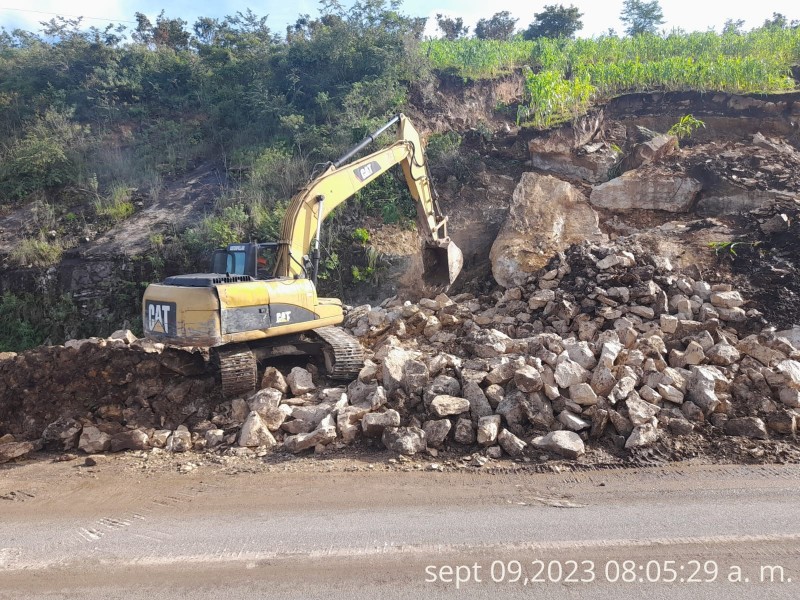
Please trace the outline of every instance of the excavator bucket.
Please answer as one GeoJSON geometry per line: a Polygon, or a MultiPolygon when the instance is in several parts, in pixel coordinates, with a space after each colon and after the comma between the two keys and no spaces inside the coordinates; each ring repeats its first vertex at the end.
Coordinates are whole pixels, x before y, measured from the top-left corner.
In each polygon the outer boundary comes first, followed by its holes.
{"type": "Polygon", "coordinates": [[[463,254],[456,244],[451,241],[447,241],[438,245],[428,244],[423,248],[423,281],[425,285],[438,287],[451,285],[459,275],[463,265],[463,254]]]}

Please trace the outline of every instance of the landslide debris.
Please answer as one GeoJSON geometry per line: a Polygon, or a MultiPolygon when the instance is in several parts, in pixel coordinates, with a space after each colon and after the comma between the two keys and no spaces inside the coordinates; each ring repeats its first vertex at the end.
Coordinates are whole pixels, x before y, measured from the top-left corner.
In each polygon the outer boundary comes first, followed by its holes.
{"type": "Polygon", "coordinates": [[[775,331],[749,298],[728,284],[704,282],[696,271],[675,272],[669,261],[628,240],[573,245],[519,286],[482,296],[443,294],[414,303],[389,300],[376,308],[366,304],[349,310],[344,326],[363,341],[370,357],[357,379],[345,387],[329,387],[312,366],[282,374],[272,367],[264,372],[261,389],[250,397],[222,402],[198,352],[184,352],[139,340],[90,340],[8,356],[0,364],[0,441],[0,456],[18,457],[21,443],[67,451],[95,452],[156,448],[174,452],[213,450],[234,454],[298,453],[377,444],[404,455],[449,453],[472,456],[479,463],[506,457],[537,461],[564,458],[587,464],[624,461],[653,451],[674,459],[703,454],[710,458],[787,460],[800,457],[794,438],[800,407],[800,335],[795,331],[775,331]]]}

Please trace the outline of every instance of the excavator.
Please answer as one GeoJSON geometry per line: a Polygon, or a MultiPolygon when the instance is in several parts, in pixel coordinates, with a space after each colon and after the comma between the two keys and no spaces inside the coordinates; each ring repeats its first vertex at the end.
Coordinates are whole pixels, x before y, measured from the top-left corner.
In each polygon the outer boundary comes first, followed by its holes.
{"type": "Polygon", "coordinates": [[[259,361],[286,355],[321,355],[328,378],[352,381],[364,365],[364,353],[359,341],[338,326],[345,319],[341,299],[317,297],[316,286],[319,268],[321,225],[332,210],[398,163],[416,205],[418,230],[422,238],[423,283],[442,290],[453,284],[463,265],[462,252],[448,237],[447,222],[434,195],[419,134],[402,112],[329,164],[291,199],[281,226],[281,240],[265,243],[252,242],[231,244],[213,253],[210,272],[176,275],[147,287],[142,302],[144,336],[171,346],[207,348],[218,371],[224,398],[246,395],[256,388],[259,361]],[[351,159],[396,123],[397,139],[389,146],[357,159],[351,159]]]}

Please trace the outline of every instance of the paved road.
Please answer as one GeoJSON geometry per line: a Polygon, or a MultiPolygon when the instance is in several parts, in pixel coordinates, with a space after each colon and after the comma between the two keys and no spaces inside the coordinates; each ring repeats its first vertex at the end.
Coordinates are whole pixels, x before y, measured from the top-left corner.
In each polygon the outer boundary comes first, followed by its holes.
{"type": "Polygon", "coordinates": [[[732,598],[767,599],[800,597],[800,466],[769,467],[680,467],[556,474],[388,473],[260,473],[221,477],[158,475],[140,479],[109,471],[86,481],[39,482],[27,501],[0,503],[0,598],[306,598],[484,598],[492,595],[511,598],[732,598]]]}

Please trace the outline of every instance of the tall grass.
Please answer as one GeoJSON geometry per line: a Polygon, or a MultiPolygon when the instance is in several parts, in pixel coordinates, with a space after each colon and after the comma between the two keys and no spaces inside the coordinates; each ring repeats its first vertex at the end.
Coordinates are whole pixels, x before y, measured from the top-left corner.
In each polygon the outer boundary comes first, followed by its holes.
{"type": "Polygon", "coordinates": [[[107,218],[113,223],[125,220],[133,214],[135,209],[131,197],[133,189],[126,186],[117,184],[111,190],[107,197],[98,196],[95,200],[94,205],[95,211],[98,216],[107,218]]]}
{"type": "Polygon", "coordinates": [[[423,46],[434,68],[454,72],[467,79],[491,78],[519,67],[531,67],[526,76],[527,104],[520,109],[520,119],[544,127],[583,110],[590,101],[624,92],[652,90],[679,90],[724,91],[740,93],[792,90],[797,86],[790,74],[790,66],[800,62],[800,29],[760,28],[747,33],[675,32],[666,36],[647,35],[621,38],[605,36],[593,39],[542,39],[531,41],[434,40],[423,46]]]}
{"type": "Polygon", "coordinates": [[[13,250],[9,253],[9,260],[13,265],[23,267],[36,267],[43,268],[51,266],[59,262],[63,253],[63,247],[58,240],[48,241],[41,235],[36,238],[28,238],[21,240],[13,250]]]}

